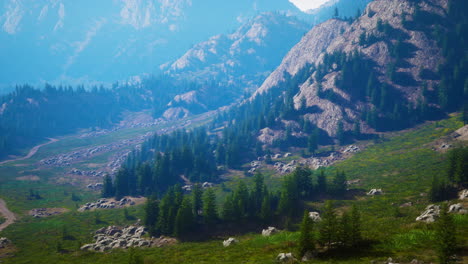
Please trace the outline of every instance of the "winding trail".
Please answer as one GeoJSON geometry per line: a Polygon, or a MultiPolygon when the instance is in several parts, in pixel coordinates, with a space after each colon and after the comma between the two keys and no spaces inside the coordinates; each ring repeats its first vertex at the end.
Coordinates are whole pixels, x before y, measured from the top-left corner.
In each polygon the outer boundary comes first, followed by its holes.
{"type": "Polygon", "coordinates": [[[38,150],[42,147],[56,142],[60,140],[52,138],[51,138],[48,138],[49,140],[50,141],[36,146],[32,148],[26,156],[14,159],[4,161],[0,162],[0,165],[2,165],[6,163],[16,161],[25,160],[30,158],[37,153],[38,150]]]}
{"type": "Polygon", "coordinates": [[[13,212],[12,212],[8,209],[4,200],[2,199],[0,199],[0,212],[3,216],[5,218],[5,222],[0,225],[0,231],[1,231],[10,225],[13,224],[16,219],[16,217],[13,212]]]}

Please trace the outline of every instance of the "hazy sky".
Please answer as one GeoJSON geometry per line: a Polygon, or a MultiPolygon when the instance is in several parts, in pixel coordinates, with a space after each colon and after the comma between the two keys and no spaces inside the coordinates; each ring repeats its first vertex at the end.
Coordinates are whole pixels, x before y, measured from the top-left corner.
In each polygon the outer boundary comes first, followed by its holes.
{"type": "Polygon", "coordinates": [[[324,3],[325,3],[331,0],[288,0],[297,6],[300,9],[304,11],[317,8],[318,7],[324,3]]]}

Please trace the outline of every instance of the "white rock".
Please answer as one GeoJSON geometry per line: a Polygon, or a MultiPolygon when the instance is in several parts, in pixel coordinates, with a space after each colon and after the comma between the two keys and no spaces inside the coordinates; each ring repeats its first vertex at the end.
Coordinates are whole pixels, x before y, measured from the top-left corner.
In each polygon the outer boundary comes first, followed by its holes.
{"type": "Polygon", "coordinates": [[[370,196],[378,195],[382,195],[383,193],[382,189],[372,189],[366,194],[370,196]]]}
{"type": "Polygon", "coordinates": [[[320,215],[319,212],[309,212],[309,218],[311,218],[314,222],[318,222],[322,220],[320,215]]]}
{"type": "Polygon", "coordinates": [[[272,236],[270,235],[275,234],[279,232],[279,230],[274,227],[268,227],[267,229],[263,229],[262,231],[262,235],[265,236],[272,236]]]}
{"type": "Polygon", "coordinates": [[[240,242],[236,239],[231,237],[231,238],[226,239],[228,240],[223,241],[223,245],[224,247],[228,247],[234,244],[239,243],[240,242]]]}
{"type": "Polygon", "coordinates": [[[466,189],[462,191],[459,193],[459,200],[464,200],[468,198],[468,189],[466,189]]]}
{"type": "Polygon", "coordinates": [[[422,221],[428,223],[432,223],[436,221],[440,214],[440,206],[436,205],[428,205],[425,210],[421,215],[416,218],[416,221],[422,221]]]}
{"type": "Polygon", "coordinates": [[[285,262],[294,261],[296,260],[293,255],[292,253],[281,253],[277,256],[276,260],[280,262],[285,262]]]}

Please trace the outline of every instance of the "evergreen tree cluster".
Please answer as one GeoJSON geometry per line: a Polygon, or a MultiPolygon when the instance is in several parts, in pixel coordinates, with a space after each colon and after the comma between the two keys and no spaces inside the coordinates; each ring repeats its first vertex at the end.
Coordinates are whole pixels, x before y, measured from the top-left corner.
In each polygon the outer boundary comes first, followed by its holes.
{"type": "Polygon", "coordinates": [[[462,148],[456,148],[449,151],[448,156],[448,166],[446,172],[446,174],[441,177],[434,177],[432,181],[431,187],[429,193],[429,199],[434,202],[437,202],[451,199],[455,197],[457,189],[464,188],[468,186],[468,147],[464,147],[462,148]]]}
{"type": "Polygon", "coordinates": [[[104,180],[103,196],[109,197],[112,196],[121,197],[127,195],[144,195],[146,196],[154,194],[160,195],[165,193],[168,188],[184,181],[188,179],[193,182],[211,182],[217,180],[218,174],[214,155],[212,151],[213,147],[205,130],[201,128],[190,132],[176,131],[170,135],[156,135],[142,145],[142,148],[131,153],[124,165],[115,176],[114,182],[108,176],[104,180]]]}

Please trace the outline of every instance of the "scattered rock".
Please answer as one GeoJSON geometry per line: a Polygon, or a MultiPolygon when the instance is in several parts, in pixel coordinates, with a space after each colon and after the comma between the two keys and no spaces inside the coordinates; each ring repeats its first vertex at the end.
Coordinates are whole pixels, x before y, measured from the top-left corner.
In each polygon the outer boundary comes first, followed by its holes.
{"type": "Polygon", "coordinates": [[[453,147],[452,146],[452,145],[447,143],[443,143],[440,147],[441,150],[446,150],[453,147]]]}
{"type": "Polygon", "coordinates": [[[268,227],[267,229],[263,229],[262,232],[262,236],[270,236],[279,232],[279,230],[274,227],[268,227]]]}
{"type": "Polygon", "coordinates": [[[97,183],[93,184],[88,184],[87,187],[88,189],[97,190],[101,190],[103,187],[103,183],[97,183]]]}
{"type": "Polygon", "coordinates": [[[372,196],[378,195],[382,195],[383,193],[382,189],[371,189],[367,194],[367,195],[372,196]]]}
{"type": "Polygon", "coordinates": [[[205,182],[202,184],[202,188],[206,188],[204,189],[209,188],[210,188],[214,186],[214,184],[209,182],[205,182]]]}
{"type": "Polygon", "coordinates": [[[0,248],[4,248],[11,244],[11,241],[8,239],[4,237],[1,237],[0,240],[0,248]]]}
{"type": "Polygon", "coordinates": [[[234,244],[238,243],[240,242],[236,239],[231,237],[232,238],[228,238],[228,239],[223,241],[223,245],[224,247],[228,247],[234,244]]]}
{"type": "Polygon", "coordinates": [[[468,189],[466,189],[462,191],[459,193],[459,200],[464,200],[468,198],[468,189]]]}
{"type": "Polygon", "coordinates": [[[347,147],[343,150],[341,151],[344,153],[355,153],[361,150],[360,149],[360,148],[354,145],[351,145],[347,147]]]}
{"type": "Polygon", "coordinates": [[[279,262],[289,262],[296,261],[296,260],[292,253],[281,253],[277,256],[276,260],[279,262]]]}
{"type": "Polygon", "coordinates": [[[314,253],[310,251],[307,251],[304,255],[301,260],[303,262],[311,261],[314,257],[314,253]]]}
{"type": "Polygon", "coordinates": [[[356,180],[352,180],[346,181],[346,184],[349,185],[357,184],[361,182],[361,179],[354,179],[356,180]]]}
{"type": "Polygon", "coordinates": [[[322,220],[320,216],[319,212],[309,212],[309,218],[311,218],[314,222],[318,222],[322,220]]]}
{"type": "Polygon", "coordinates": [[[66,209],[67,208],[36,208],[29,211],[28,214],[36,218],[42,218],[51,216],[61,214],[70,210],[66,209]]]}
{"type": "Polygon", "coordinates": [[[184,185],[182,188],[183,191],[187,192],[191,192],[192,190],[192,185],[184,185]]]}
{"type": "Polygon", "coordinates": [[[409,207],[413,206],[413,203],[411,202],[406,202],[408,203],[401,204],[400,207],[409,207]]]}
{"type": "Polygon", "coordinates": [[[425,210],[421,215],[416,218],[416,221],[422,221],[428,223],[432,223],[436,221],[440,214],[440,206],[436,205],[428,205],[425,210]]]}
{"type": "Polygon", "coordinates": [[[468,210],[464,208],[463,204],[462,203],[458,203],[456,204],[450,205],[448,212],[450,213],[463,214],[467,214],[468,212],[468,210]]]}
{"type": "Polygon", "coordinates": [[[271,157],[274,159],[279,159],[283,156],[280,154],[276,154],[271,157]]]}
{"type": "Polygon", "coordinates": [[[293,156],[292,155],[292,153],[288,153],[290,152],[284,154],[284,156],[285,158],[293,156]]]}

